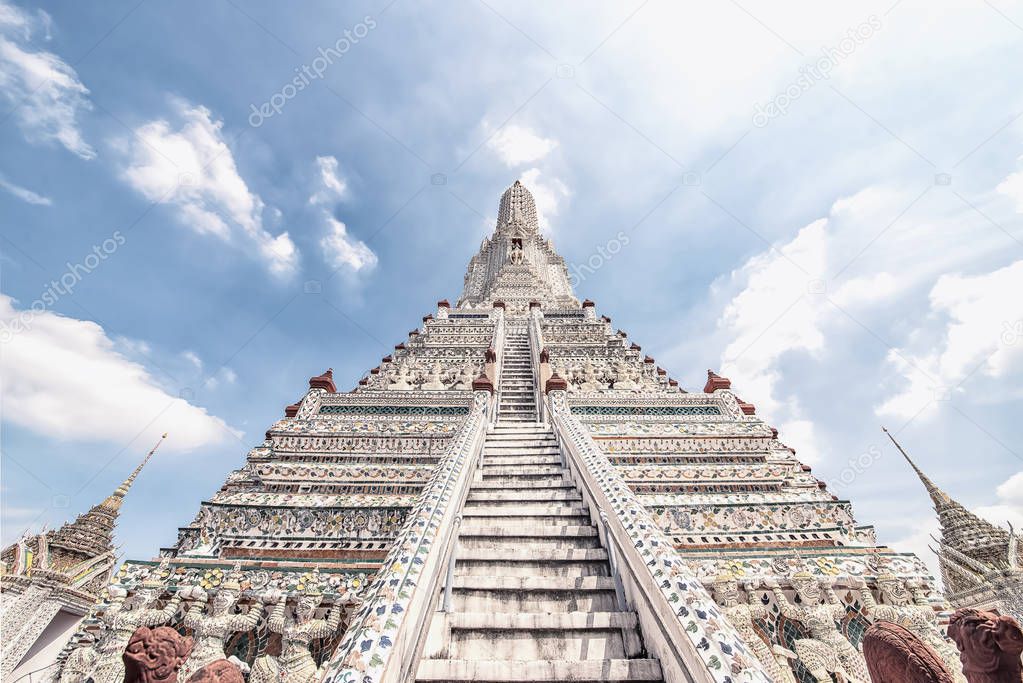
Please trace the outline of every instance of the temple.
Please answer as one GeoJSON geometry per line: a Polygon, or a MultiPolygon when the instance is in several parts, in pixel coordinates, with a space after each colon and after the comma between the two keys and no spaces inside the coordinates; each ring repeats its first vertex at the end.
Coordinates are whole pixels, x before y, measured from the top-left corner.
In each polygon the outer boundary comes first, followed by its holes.
{"type": "Polygon", "coordinates": [[[907,454],[890,433],[890,438],[922,482],[932,502],[940,524],[941,537],[936,540],[938,547],[931,549],[938,557],[946,598],[955,608],[968,607],[989,610],[1013,616],[1023,622],[1023,560],[1020,556],[1020,538],[1011,527],[1007,530],[994,525],[968,510],[936,485],[907,454]]]}
{"type": "Polygon", "coordinates": [[[876,543],[873,528],[856,522],[850,502],[834,496],[725,378],[710,371],[702,390],[688,392],[590,301],[575,298],[564,261],[540,232],[532,194],[517,181],[500,198],[497,226],[469,262],[463,291],[454,306],[444,299],[376,366],[341,392],[331,370],[310,378],[307,389],[198,511],[156,559],[125,562],[60,660],[55,680],[121,683],[120,655],[134,628],[169,623],[197,640],[178,680],[223,657],[238,663],[251,682],[504,681],[617,681],[720,682],[870,680],[858,645],[869,622],[881,618],[908,623],[949,662],[956,654],[938,627],[937,615],[947,606],[921,560],[876,543]]]}
{"type": "Polygon", "coordinates": [[[44,531],[33,536],[24,535],[0,554],[3,572],[0,576],[0,617],[3,623],[2,660],[0,664],[0,680],[13,681],[35,671],[49,667],[110,582],[117,562],[113,536],[122,503],[133,483],[158,448],[159,441],[126,480],[108,497],[85,513],[56,530],[44,531]]]}

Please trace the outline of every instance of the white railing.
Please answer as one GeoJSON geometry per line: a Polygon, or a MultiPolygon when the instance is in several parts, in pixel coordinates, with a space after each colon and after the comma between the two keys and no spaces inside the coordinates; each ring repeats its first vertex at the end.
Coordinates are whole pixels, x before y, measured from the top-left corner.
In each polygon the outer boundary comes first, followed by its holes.
{"type": "Polygon", "coordinates": [[[322,683],[398,683],[412,678],[434,612],[433,606],[440,592],[457,538],[458,526],[456,522],[482,454],[491,397],[488,392],[479,391],[474,393],[472,410],[424,489],[370,586],[366,600],[354,617],[342,641],[327,664],[322,683]]]}
{"type": "Polygon", "coordinates": [[[490,422],[496,420],[501,388],[501,381],[503,373],[503,364],[505,341],[505,318],[503,311],[497,314],[498,318],[495,328],[493,338],[491,344],[495,352],[496,361],[495,361],[493,382],[495,391],[492,397],[490,414],[490,422]]]}
{"type": "Polygon", "coordinates": [[[544,345],[540,323],[540,309],[530,309],[528,327],[531,357],[531,367],[533,375],[534,399],[537,411],[538,422],[547,423],[547,418],[543,399],[544,393],[539,357],[544,345]]]}
{"type": "Polygon", "coordinates": [[[552,391],[547,397],[547,407],[562,453],[602,533],[602,540],[614,562],[616,589],[623,591],[626,602],[637,612],[647,651],[660,660],[666,683],[721,683],[725,681],[767,683],[772,682],[757,659],[705,589],[693,570],[687,565],[618,472],[601,451],[585,428],[571,413],[565,391],[552,391]]]}

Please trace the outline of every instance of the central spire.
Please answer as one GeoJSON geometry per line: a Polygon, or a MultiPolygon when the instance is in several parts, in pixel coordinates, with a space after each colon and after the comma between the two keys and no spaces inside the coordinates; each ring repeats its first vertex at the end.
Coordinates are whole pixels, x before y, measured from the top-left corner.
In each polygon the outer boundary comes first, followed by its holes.
{"type": "Polygon", "coordinates": [[[505,191],[500,200],[497,227],[498,231],[506,231],[522,236],[539,233],[539,227],[538,218],[534,199],[532,195],[520,181],[516,180],[514,184],[505,191]]]}
{"type": "Polygon", "coordinates": [[[527,312],[530,302],[540,302],[542,307],[554,309],[579,308],[579,302],[574,296],[564,259],[555,252],[552,244],[540,234],[537,210],[533,196],[521,182],[517,180],[500,196],[497,223],[493,234],[483,242],[478,253],[470,261],[459,306],[484,307],[498,301],[505,303],[508,314],[515,315],[527,312]]]}

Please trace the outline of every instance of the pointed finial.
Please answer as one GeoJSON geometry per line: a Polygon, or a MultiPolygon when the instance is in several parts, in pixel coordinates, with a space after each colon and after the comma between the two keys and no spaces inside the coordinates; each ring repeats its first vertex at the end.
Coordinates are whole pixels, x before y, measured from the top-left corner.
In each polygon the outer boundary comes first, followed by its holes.
{"type": "Polygon", "coordinates": [[[125,496],[139,474],[152,457],[163,441],[167,438],[168,434],[164,433],[145,457],[129,476],[101,505],[115,511],[119,510],[125,496]]]}
{"type": "Polygon", "coordinates": [[[927,476],[908,455],[895,438],[883,425],[882,429],[914,471],[923,484],[936,508],[948,504],[952,499],[932,481],[927,476]]]}

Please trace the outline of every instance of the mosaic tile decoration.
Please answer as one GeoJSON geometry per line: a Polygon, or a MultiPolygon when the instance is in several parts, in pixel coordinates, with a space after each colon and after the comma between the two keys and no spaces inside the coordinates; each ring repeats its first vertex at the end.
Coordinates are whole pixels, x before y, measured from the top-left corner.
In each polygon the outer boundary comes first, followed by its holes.
{"type": "Polygon", "coordinates": [[[458,416],[467,415],[470,411],[469,406],[434,406],[412,405],[322,405],[318,414],[360,414],[383,415],[435,415],[458,416]]]}
{"type": "Polygon", "coordinates": [[[681,557],[615,468],[594,443],[588,431],[572,414],[564,391],[554,391],[548,397],[556,428],[563,442],[578,454],[612,506],[614,514],[620,519],[638,552],[645,558],[647,567],[676,615],[712,678],[721,683],[736,683],[740,681],[771,683],[756,658],[720,610],[693,571],[681,557]]]}
{"type": "Polygon", "coordinates": [[[374,683],[380,679],[394,653],[393,645],[407,618],[407,608],[419,584],[419,578],[434,548],[444,515],[455,493],[471,474],[475,454],[482,446],[489,393],[476,391],[471,413],[452,442],[449,450],[420,496],[379,571],[370,584],[364,605],[351,619],[351,625],[327,666],[322,683],[374,683]]]}
{"type": "Polygon", "coordinates": [[[643,406],[609,405],[602,406],[588,405],[574,405],[570,408],[573,414],[582,415],[613,415],[666,416],[683,415],[687,416],[702,415],[722,415],[721,410],[716,406],[643,406]]]}

